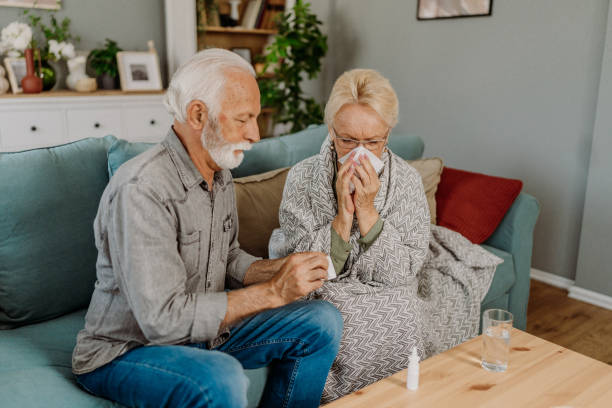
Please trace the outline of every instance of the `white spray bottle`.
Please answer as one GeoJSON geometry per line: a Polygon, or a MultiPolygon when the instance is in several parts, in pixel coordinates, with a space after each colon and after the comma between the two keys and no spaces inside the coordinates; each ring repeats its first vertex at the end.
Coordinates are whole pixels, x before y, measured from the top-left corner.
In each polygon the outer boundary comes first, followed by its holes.
{"type": "Polygon", "coordinates": [[[412,352],[409,358],[409,362],[407,370],[407,380],[406,385],[407,389],[414,391],[418,389],[419,381],[419,358],[416,347],[412,347],[412,352]]]}

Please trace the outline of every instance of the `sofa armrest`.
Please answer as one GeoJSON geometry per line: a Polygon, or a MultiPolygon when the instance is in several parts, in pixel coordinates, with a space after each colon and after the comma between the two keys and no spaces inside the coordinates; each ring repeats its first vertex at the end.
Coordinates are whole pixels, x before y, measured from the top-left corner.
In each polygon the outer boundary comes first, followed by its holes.
{"type": "Polygon", "coordinates": [[[485,244],[501,249],[512,254],[515,266],[516,280],[509,294],[509,309],[515,315],[514,326],[522,330],[526,329],[526,317],[529,294],[531,262],[533,243],[533,233],[540,209],[540,205],[535,197],[525,193],[520,193],[498,227],[485,244]]]}

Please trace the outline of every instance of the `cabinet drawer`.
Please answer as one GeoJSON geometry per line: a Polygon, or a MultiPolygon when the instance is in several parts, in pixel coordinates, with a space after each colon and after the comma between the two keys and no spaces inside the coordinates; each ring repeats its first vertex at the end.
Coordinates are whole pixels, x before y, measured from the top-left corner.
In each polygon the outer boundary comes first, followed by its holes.
{"type": "Polygon", "coordinates": [[[119,138],[121,137],[121,111],[118,109],[104,108],[99,108],[95,109],[70,109],[67,113],[67,121],[68,137],[70,141],[91,137],[102,137],[110,134],[119,138]]]}
{"type": "Polygon", "coordinates": [[[173,121],[173,119],[164,108],[157,105],[151,105],[149,106],[140,106],[137,108],[125,108],[122,114],[124,125],[124,131],[123,138],[130,141],[147,142],[158,142],[164,139],[168,132],[173,121]]]}
{"type": "Polygon", "coordinates": [[[16,111],[0,112],[0,151],[17,151],[57,145],[65,142],[64,133],[64,110],[56,110],[16,111]]]}

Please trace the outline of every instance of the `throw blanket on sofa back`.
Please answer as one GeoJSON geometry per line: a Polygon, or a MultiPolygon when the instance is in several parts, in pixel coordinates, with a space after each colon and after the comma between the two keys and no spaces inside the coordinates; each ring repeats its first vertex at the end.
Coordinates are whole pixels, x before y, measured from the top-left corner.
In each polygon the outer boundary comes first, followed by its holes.
{"type": "MultiPolygon", "coordinates": [[[[312,296],[333,303],[344,317],[344,332],[338,356],[331,369],[323,395],[323,402],[328,402],[406,368],[412,347],[416,346],[422,359],[441,352],[477,335],[479,326],[480,304],[490,286],[496,265],[503,261],[451,230],[429,224],[429,214],[421,180],[417,172],[399,157],[389,152],[383,155],[385,166],[380,177],[381,185],[374,204],[384,222],[384,227],[374,244],[364,251],[357,241],[360,235],[357,223],[353,225],[350,240],[352,249],[343,271],[337,271],[338,279],[328,282],[312,296]]],[[[287,252],[316,251],[330,253],[330,225],[338,212],[332,188],[334,156],[328,139],[322,146],[320,154],[305,160],[295,166],[288,175],[279,214],[280,225],[286,238],[287,252]]]]}

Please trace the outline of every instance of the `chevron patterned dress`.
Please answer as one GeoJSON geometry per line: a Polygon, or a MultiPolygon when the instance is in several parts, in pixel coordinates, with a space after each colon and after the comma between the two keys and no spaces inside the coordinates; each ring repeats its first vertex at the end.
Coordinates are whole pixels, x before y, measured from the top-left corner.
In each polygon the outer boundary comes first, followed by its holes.
{"type": "MultiPolygon", "coordinates": [[[[342,271],[336,271],[339,278],[327,282],[310,297],[329,301],[337,307],[344,319],[344,331],[338,355],[329,373],[322,399],[324,404],[406,368],[412,347],[417,346],[421,360],[444,351],[478,334],[480,314],[480,303],[489,289],[496,266],[503,261],[453,231],[430,224],[430,217],[421,179],[417,171],[392,152],[386,151],[382,158],[385,165],[380,176],[381,185],[374,203],[385,225],[376,241],[366,250],[357,242],[361,235],[355,218],[350,239],[352,250],[342,271]]],[[[327,137],[319,154],[296,164],[288,175],[279,212],[279,221],[285,240],[286,253],[310,251],[330,252],[331,224],[337,213],[337,203],[332,188],[335,154],[327,137]]]]}

